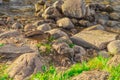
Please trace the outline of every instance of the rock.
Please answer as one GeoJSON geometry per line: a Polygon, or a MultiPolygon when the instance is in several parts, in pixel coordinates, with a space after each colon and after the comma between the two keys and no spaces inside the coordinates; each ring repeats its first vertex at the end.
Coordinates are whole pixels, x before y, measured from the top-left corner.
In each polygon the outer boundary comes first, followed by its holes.
{"type": "Polygon", "coordinates": [[[106,5],[105,11],[110,13],[114,11],[114,10],[111,5],[106,5]]]}
{"type": "Polygon", "coordinates": [[[84,27],[88,27],[92,25],[89,21],[85,20],[81,20],[79,21],[79,25],[80,25],[84,27]]]}
{"type": "Polygon", "coordinates": [[[74,50],[74,61],[79,62],[86,61],[82,58],[84,58],[85,55],[86,57],[86,52],[84,48],[80,46],[75,45],[73,48],[74,50]]]}
{"type": "Polygon", "coordinates": [[[120,12],[120,6],[119,5],[115,5],[114,7],[113,5],[113,9],[117,12],[120,12]]]}
{"type": "Polygon", "coordinates": [[[45,23],[56,23],[52,20],[48,19],[44,20],[42,20],[36,21],[34,24],[33,22],[34,27],[35,25],[36,27],[41,25],[45,23]]]}
{"type": "Polygon", "coordinates": [[[74,0],[76,1],[72,0],[65,0],[62,6],[62,12],[63,12],[65,16],[77,18],[81,18],[85,16],[89,16],[91,14],[90,9],[86,9],[90,7],[86,7],[85,2],[84,0],[74,0]],[[76,9],[77,9],[77,10],[76,11],[76,9]]]}
{"type": "Polygon", "coordinates": [[[25,46],[18,46],[11,44],[7,44],[1,47],[0,48],[0,55],[5,57],[6,58],[15,58],[23,54],[24,53],[34,52],[35,51],[30,48],[31,47],[25,46]]]}
{"type": "Polygon", "coordinates": [[[69,37],[65,36],[62,36],[64,37],[61,37],[55,40],[54,42],[58,42],[56,43],[62,42],[66,42],[68,44],[72,44],[72,42],[69,37]]]}
{"type": "Polygon", "coordinates": [[[31,24],[27,24],[26,26],[25,24],[24,31],[31,31],[36,29],[36,26],[35,26],[31,24]]]}
{"type": "Polygon", "coordinates": [[[18,22],[17,22],[13,24],[12,27],[14,29],[19,29],[23,28],[23,25],[18,22]]]}
{"type": "Polygon", "coordinates": [[[99,50],[98,55],[104,57],[105,58],[109,58],[110,56],[108,52],[103,50],[104,51],[100,51],[99,50]]]}
{"type": "Polygon", "coordinates": [[[15,80],[24,80],[25,78],[30,76],[31,75],[41,71],[41,66],[42,68],[43,64],[39,55],[39,54],[34,53],[30,53],[28,54],[24,54],[22,55],[12,63],[12,66],[11,64],[9,68],[8,66],[8,69],[6,71],[10,77],[14,79],[15,80]]]}
{"type": "Polygon", "coordinates": [[[20,33],[18,31],[14,30],[9,30],[11,31],[7,31],[0,34],[0,39],[8,38],[20,36],[20,33]]]}
{"type": "Polygon", "coordinates": [[[110,19],[115,20],[120,20],[120,14],[115,12],[111,13],[110,14],[110,19]]]}
{"type": "Polygon", "coordinates": [[[87,30],[87,31],[94,30],[105,30],[105,29],[102,25],[98,24],[96,25],[94,25],[84,29],[84,31],[87,30]]]}
{"type": "Polygon", "coordinates": [[[74,28],[74,25],[69,18],[65,17],[65,18],[60,19],[57,21],[57,25],[60,27],[67,29],[71,29],[74,28]]]}
{"type": "Polygon", "coordinates": [[[116,21],[108,21],[107,24],[108,27],[120,27],[120,22],[116,21]]]}
{"type": "Polygon", "coordinates": [[[108,52],[109,50],[110,54],[115,54],[113,55],[118,54],[120,53],[120,47],[119,49],[120,45],[120,40],[116,40],[111,42],[107,45],[108,52]]]}
{"type": "Polygon", "coordinates": [[[54,7],[60,12],[62,12],[62,7],[63,1],[61,0],[59,0],[53,3],[53,7],[54,7]]]}
{"type": "Polygon", "coordinates": [[[43,18],[46,19],[58,19],[62,17],[62,16],[56,8],[52,6],[51,6],[46,9],[45,10],[43,14],[42,15],[43,18]]]}
{"type": "Polygon", "coordinates": [[[102,25],[106,25],[108,20],[100,19],[99,18],[97,23],[102,25]]]}
{"type": "Polygon", "coordinates": [[[37,27],[37,30],[46,31],[51,30],[51,26],[49,24],[45,23],[46,24],[43,24],[37,27]]]}
{"type": "Polygon", "coordinates": [[[116,38],[118,35],[117,34],[104,31],[100,30],[92,30],[90,31],[83,31],[77,34],[72,36],[71,39],[72,40],[74,44],[76,44],[80,46],[83,46],[89,48],[103,49],[107,47],[107,44],[111,41],[116,40],[116,38]]]}
{"type": "Polygon", "coordinates": [[[72,80],[108,80],[109,73],[104,71],[99,71],[95,70],[97,71],[85,71],[79,75],[73,78],[72,80]]]}
{"type": "Polygon", "coordinates": [[[116,55],[108,61],[107,65],[111,67],[115,67],[119,66],[120,62],[120,55],[116,55]]]}
{"type": "Polygon", "coordinates": [[[74,50],[70,48],[68,44],[64,42],[59,42],[57,43],[53,43],[52,48],[53,46],[53,49],[57,51],[58,54],[65,55],[68,57],[71,57],[69,56],[73,57],[74,53],[74,50]]]}
{"type": "Polygon", "coordinates": [[[59,29],[52,29],[52,30],[45,32],[48,33],[55,39],[65,36],[69,37],[68,36],[65,32],[64,32],[59,29]]]}

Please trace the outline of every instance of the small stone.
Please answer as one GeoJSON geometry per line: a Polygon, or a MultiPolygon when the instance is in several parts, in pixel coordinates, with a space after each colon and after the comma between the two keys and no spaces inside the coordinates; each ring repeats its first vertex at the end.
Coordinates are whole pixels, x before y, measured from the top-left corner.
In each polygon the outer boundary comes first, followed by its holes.
{"type": "Polygon", "coordinates": [[[23,25],[18,22],[17,22],[13,24],[12,27],[14,29],[19,29],[23,28],[23,25]]]}
{"type": "Polygon", "coordinates": [[[98,55],[104,57],[105,58],[109,58],[110,56],[108,52],[103,50],[103,51],[98,52],[98,55]]]}
{"type": "Polygon", "coordinates": [[[92,25],[91,24],[89,21],[85,20],[80,20],[79,22],[79,26],[80,25],[84,27],[88,27],[92,25]]]}
{"type": "Polygon", "coordinates": [[[107,45],[107,48],[110,53],[111,54],[115,55],[116,54],[120,54],[120,40],[115,40],[111,42],[107,45]]]}
{"type": "Polygon", "coordinates": [[[107,24],[108,27],[120,27],[120,22],[116,21],[108,21],[107,24]]]}
{"type": "Polygon", "coordinates": [[[27,24],[26,26],[25,24],[24,31],[31,31],[37,28],[35,27],[37,26],[35,26],[31,24],[27,24]]]}
{"type": "Polygon", "coordinates": [[[66,18],[59,19],[57,22],[57,24],[58,26],[66,29],[70,29],[74,28],[74,25],[69,18],[66,17],[66,18]]]}
{"type": "Polygon", "coordinates": [[[59,29],[52,29],[52,30],[45,32],[48,33],[55,39],[57,39],[61,37],[66,36],[68,37],[68,35],[64,32],[59,29]]]}
{"type": "Polygon", "coordinates": [[[37,27],[37,30],[46,31],[47,31],[51,30],[51,26],[50,25],[46,23],[47,24],[43,24],[37,27]]]}

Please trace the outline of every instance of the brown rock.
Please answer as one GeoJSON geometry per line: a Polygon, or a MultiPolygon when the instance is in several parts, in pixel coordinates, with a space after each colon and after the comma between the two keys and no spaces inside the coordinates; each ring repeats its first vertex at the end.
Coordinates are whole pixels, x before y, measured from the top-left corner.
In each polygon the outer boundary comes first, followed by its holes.
{"type": "Polygon", "coordinates": [[[41,68],[43,64],[41,61],[41,59],[39,55],[39,54],[34,53],[30,53],[28,54],[24,54],[22,55],[12,63],[13,64],[9,67],[8,68],[6,71],[10,77],[14,79],[15,80],[23,80],[27,77],[31,75],[40,71],[41,71],[41,68]]]}
{"type": "Polygon", "coordinates": [[[77,45],[86,47],[91,48],[103,49],[107,47],[107,44],[111,41],[116,40],[116,39],[118,35],[117,34],[104,31],[100,30],[93,30],[89,31],[83,31],[77,34],[72,36],[71,39],[75,45],[76,43],[77,45]]]}

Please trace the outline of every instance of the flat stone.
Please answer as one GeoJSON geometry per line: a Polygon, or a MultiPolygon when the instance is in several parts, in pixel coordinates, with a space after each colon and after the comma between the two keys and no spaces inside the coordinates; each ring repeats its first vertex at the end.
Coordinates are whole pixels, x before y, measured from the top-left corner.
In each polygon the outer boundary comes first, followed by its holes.
{"type": "Polygon", "coordinates": [[[34,52],[35,51],[30,48],[31,47],[25,46],[17,46],[13,44],[7,44],[1,47],[0,48],[0,56],[3,56],[7,58],[14,58],[19,56],[23,54],[24,53],[34,52]]]}
{"type": "Polygon", "coordinates": [[[74,44],[76,44],[80,46],[83,46],[89,48],[103,49],[106,48],[108,43],[114,40],[116,40],[116,38],[118,35],[117,34],[104,31],[100,30],[93,30],[89,31],[84,31],[80,32],[77,34],[72,36],[71,39],[72,40],[74,44]]]}

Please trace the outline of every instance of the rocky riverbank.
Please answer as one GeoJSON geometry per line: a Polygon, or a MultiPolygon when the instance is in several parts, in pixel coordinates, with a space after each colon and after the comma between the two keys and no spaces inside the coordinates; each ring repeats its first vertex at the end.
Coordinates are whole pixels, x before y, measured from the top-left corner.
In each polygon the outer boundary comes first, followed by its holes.
{"type": "MultiPolygon", "coordinates": [[[[110,65],[115,65],[120,64],[119,56],[120,50],[120,14],[120,1],[118,0],[107,0],[103,0],[100,2],[96,0],[95,1],[91,0],[54,0],[24,0],[19,1],[17,0],[12,0],[9,2],[5,2],[1,4],[0,5],[0,64],[5,64],[9,66],[9,67],[4,71],[8,73],[9,77],[14,79],[15,80],[23,80],[38,72],[42,71],[41,67],[45,64],[48,68],[52,63],[55,67],[63,67],[67,68],[76,63],[81,63],[85,61],[88,61],[93,58],[100,55],[106,58],[114,57],[107,63],[110,65]]],[[[87,80],[92,76],[94,76],[90,74],[96,72],[95,76],[100,77],[95,79],[96,80],[107,80],[108,72],[100,71],[90,71],[86,72],[83,72],[83,76],[82,74],[74,79],[72,80],[79,80],[83,78],[82,80],[87,80]]],[[[90,79],[91,80],[95,78],[90,79]]]]}

